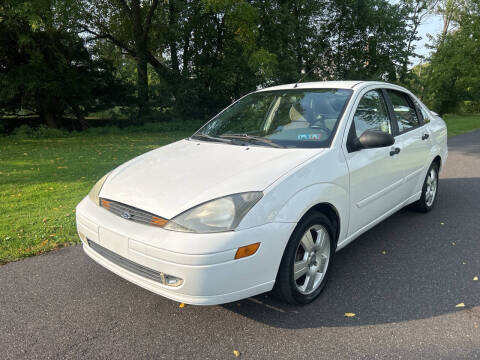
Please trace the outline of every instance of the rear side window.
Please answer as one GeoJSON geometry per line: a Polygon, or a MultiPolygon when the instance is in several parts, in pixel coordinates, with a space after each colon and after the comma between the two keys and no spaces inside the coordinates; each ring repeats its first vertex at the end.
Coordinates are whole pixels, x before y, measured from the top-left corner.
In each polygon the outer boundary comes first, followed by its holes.
{"type": "Polygon", "coordinates": [[[403,133],[418,126],[419,126],[419,120],[413,103],[407,94],[393,90],[387,90],[387,91],[391,100],[393,108],[394,116],[398,126],[399,133],[403,133]]]}
{"type": "Polygon", "coordinates": [[[362,97],[354,115],[354,124],[357,138],[358,137],[367,130],[376,130],[386,132],[391,134],[392,133],[389,119],[386,104],[382,95],[378,90],[373,90],[368,92],[362,97]]]}
{"type": "Polygon", "coordinates": [[[425,124],[430,122],[430,118],[427,112],[421,104],[417,101],[415,101],[415,103],[420,112],[422,122],[425,124]]]}

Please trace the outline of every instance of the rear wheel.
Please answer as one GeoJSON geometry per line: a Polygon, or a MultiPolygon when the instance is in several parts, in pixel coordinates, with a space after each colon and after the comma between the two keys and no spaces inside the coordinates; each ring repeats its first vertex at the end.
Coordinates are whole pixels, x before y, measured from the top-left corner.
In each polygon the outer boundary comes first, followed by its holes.
{"type": "Polygon", "coordinates": [[[414,203],[412,205],[414,209],[420,212],[426,212],[430,211],[433,207],[437,196],[438,188],[438,166],[436,162],[433,162],[430,167],[427,173],[422,189],[422,193],[420,199],[414,203]]]}
{"type": "Polygon", "coordinates": [[[308,215],[298,224],[291,237],[285,251],[281,262],[274,289],[275,294],[284,301],[291,304],[306,304],[312,301],[319,296],[326,283],[333,259],[335,253],[334,228],[327,216],[321,213],[315,212],[308,215]]]}

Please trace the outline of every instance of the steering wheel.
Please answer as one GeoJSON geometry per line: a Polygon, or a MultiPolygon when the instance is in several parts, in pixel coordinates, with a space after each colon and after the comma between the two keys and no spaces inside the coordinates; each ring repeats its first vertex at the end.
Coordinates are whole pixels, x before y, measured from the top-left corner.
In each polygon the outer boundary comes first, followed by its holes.
{"type": "Polygon", "coordinates": [[[325,124],[323,119],[320,119],[316,121],[309,126],[311,128],[319,129],[323,131],[329,136],[330,136],[331,132],[333,131],[329,129],[325,124]]]}

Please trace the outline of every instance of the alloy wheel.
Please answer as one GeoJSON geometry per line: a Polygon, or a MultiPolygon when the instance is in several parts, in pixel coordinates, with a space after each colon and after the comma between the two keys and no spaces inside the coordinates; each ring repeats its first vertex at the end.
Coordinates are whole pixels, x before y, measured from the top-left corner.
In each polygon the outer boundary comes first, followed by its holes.
{"type": "Polygon", "coordinates": [[[294,263],[293,275],[297,290],[302,294],[307,295],[313,293],[320,285],[325,276],[328,266],[330,258],[330,237],[326,228],[321,225],[313,225],[305,232],[301,239],[296,251],[294,263]]]}
{"type": "Polygon", "coordinates": [[[425,195],[425,200],[426,204],[429,208],[433,203],[435,199],[437,188],[437,181],[438,183],[436,168],[432,167],[429,172],[428,176],[427,177],[427,185],[425,195]]]}

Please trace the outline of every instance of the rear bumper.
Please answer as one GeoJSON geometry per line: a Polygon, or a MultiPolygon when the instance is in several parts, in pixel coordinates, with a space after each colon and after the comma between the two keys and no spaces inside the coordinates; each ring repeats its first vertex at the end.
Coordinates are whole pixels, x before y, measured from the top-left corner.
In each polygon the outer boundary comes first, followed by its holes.
{"type": "Polygon", "coordinates": [[[81,236],[85,253],[99,264],[127,280],[153,292],[176,301],[199,305],[210,305],[231,302],[271,290],[274,284],[279,264],[286,244],[295,225],[294,223],[272,223],[240,231],[211,234],[194,234],[169,231],[151,226],[136,223],[123,219],[92,203],[89,199],[85,198],[77,207],[77,228],[81,236]],[[130,261],[150,269],[183,279],[183,283],[177,287],[171,287],[129,270],[105,257],[88,245],[86,238],[130,261]],[[238,248],[256,242],[261,242],[260,247],[254,255],[236,260],[234,256],[238,248]]]}

